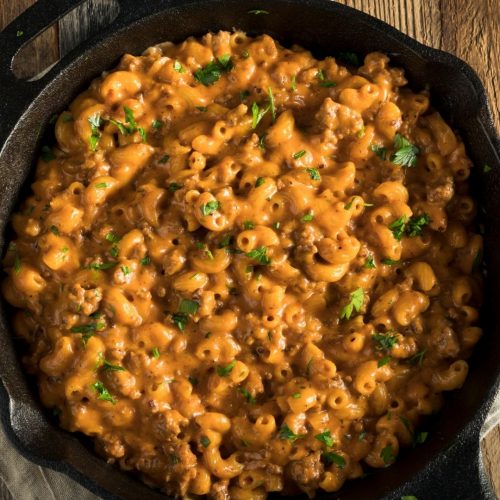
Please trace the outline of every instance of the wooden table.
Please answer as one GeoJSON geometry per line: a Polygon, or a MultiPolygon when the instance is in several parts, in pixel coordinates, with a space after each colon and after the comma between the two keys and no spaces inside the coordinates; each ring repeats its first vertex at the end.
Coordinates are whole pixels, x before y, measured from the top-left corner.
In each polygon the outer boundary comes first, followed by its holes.
{"type": "MultiPolygon", "coordinates": [[[[368,13],[383,20],[425,44],[453,53],[466,61],[475,69],[486,86],[497,127],[500,131],[500,0],[339,0],[340,2],[368,13]]],[[[27,49],[23,59],[15,69],[19,75],[33,76],[68,52],[90,33],[104,25],[113,15],[106,6],[106,0],[91,0],[83,6],[76,9],[38,38],[31,48],[27,49]]],[[[485,465],[500,499],[500,424],[484,438],[482,446],[485,465]]],[[[17,15],[37,0],[0,0],[0,30],[17,15]]]]}

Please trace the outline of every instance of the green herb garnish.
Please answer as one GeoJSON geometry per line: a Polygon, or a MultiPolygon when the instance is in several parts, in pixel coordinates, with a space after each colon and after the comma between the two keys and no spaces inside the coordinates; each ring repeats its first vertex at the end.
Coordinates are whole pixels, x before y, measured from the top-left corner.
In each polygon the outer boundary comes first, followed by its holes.
{"type": "Polygon", "coordinates": [[[110,402],[114,405],[116,401],[101,381],[97,381],[99,382],[96,382],[90,386],[94,391],[98,393],[98,399],[110,402]]]}
{"type": "Polygon", "coordinates": [[[226,366],[225,367],[219,366],[216,367],[216,371],[219,376],[222,377],[228,377],[231,372],[236,364],[236,360],[234,360],[226,366]]]}
{"type": "Polygon", "coordinates": [[[350,293],[349,303],[341,309],[340,315],[340,319],[345,319],[349,320],[354,311],[359,312],[363,304],[364,300],[364,292],[363,288],[359,288],[354,291],[350,293]]]}
{"type": "Polygon", "coordinates": [[[209,86],[213,84],[220,79],[223,73],[229,72],[234,66],[231,59],[229,55],[223,55],[207,64],[204,68],[199,69],[195,72],[194,77],[197,81],[201,83],[205,86],[209,86]]]}
{"type": "Polygon", "coordinates": [[[328,447],[332,447],[334,443],[334,439],[331,435],[331,430],[327,430],[319,434],[315,435],[315,439],[323,443],[328,447]]]}
{"type": "Polygon", "coordinates": [[[417,160],[417,156],[420,152],[419,148],[411,144],[405,137],[398,133],[397,133],[395,137],[394,142],[395,151],[391,158],[392,163],[402,166],[413,167],[416,165],[417,160]]]}
{"type": "Polygon", "coordinates": [[[211,200],[205,204],[201,205],[200,209],[203,216],[208,216],[212,214],[220,208],[220,206],[219,202],[215,200],[211,200]]]}

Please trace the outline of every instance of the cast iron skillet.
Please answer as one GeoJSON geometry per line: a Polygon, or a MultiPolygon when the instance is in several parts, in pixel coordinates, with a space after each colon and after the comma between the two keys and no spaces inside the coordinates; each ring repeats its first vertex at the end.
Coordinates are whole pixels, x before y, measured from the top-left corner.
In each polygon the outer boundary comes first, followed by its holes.
{"type": "MultiPolygon", "coordinates": [[[[423,46],[384,23],[360,12],[326,0],[145,0],[119,0],[121,12],[106,32],[84,43],[62,60],[37,82],[18,81],[10,71],[12,59],[22,45],[80,2],[72,0],[40,0],[0,34],[0,251],[5,245],[6,223],[33,165],[33,160],[42,140],[42,131],[53,114],[60,111],[104,69],[112,68],[125,51],[138,54],[151,45],[164,40],[179,42],[191,35],[201,35],[211,30],[239,28],[253,34],[268,33],[287,45],[297,43],[311,50],[319,57],[340,51],[354,51],[362,55],[375,49],[389,54],[393,64],[404,67],[413,88],[429,86],[434,104],[461,134],[476,166],[489,165],[494,168],[488,174],[477,168],[473,179],[485,227],[485,256],[488,272],[482,323],[485,332],[470,361],[470,373],[464,388],[448,395],[443,410],[428,422],[429,439],[425,444],[402,454],[395,465],[346,484],[339,493],[322,497],[352,499],[399,498],[403,495],[414,495],[421,499],[464,499],[495,498],[481,469],[479,431],[500,381],[500,307],[492,307],[500,302],[500,256],[495,246],[500,240],[500,139],[495,133],[483,86],[474,71],[462,61],[449,54],[423,46]],[[249,15],[251,9],[267,9],[270,15],[249,15]],[[25,32],[22,41],[15,35],[18,30],[25,32]]],[[[8,325],[8,307],[0,303],[0,376],[3,383],[0,394],[3,423],[12,441],[24,455],[39,464],[64,472],[104,498],[144,499],[166,498],[96,456],[86,441],[61,430],[40,405],[33,385],[23,374],[8,325]]]]}

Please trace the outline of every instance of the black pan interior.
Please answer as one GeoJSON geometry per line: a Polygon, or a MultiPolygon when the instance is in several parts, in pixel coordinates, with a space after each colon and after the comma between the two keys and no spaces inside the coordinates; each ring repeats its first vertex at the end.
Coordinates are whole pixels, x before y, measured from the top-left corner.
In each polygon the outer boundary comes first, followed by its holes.
{"type": "MultiPolygon", "coordinates": [[[[2,89],[9,98],[8,106],[0,109],[0,121],[5,124],[0,136],[6,139],[0,152],[0,246],[4,246],[7,217],[17,202],[21,188],[32,169],[34,155],[42,143],[43,131],[52,115],[60,111],[103,70],[112,67],[124,52],[140,54],[146,47],[165,40],[179,42],[191,35],[199,36],[209,31],[241,29],[252,35],[268,33],[287,46],[298,43],[321,57],[344,51],[356,52],[361,56],[376,50],[389,54],[393,65],[403,66],[413,89],[430,88],[433,104],[461,135],[477,168],[473,178],[474,189],[480,202],[485,229],[485,256],[488,272],[482,323],[485,333],[470,361],[470,373],[464,388],[448,395],[443,410],[428,422],[429,439],[424,445],[403,453],[395,465],[359,480],[347,482],[339,494],[322,495],[326,498],[398,498],[402,495],[414,495],[418,498],[488,498],[487,486],[480,481],[479,446],[478,434],[499,379],[500,331],[500,308],[493,307],[500,302],[500,259],[495,250],[500,237],[500,143],[494,132],[486,103],[484,90],[476,76],[466,64],[450,55],[424,47],[381,22],[353,10],[326,0],[278,0],[257,2],[253,0],[145,1],[120,0],[122,12],[110,29],[75,50],[37,84],[29,85],[20,83],[14,88],[2,89]],[[270,14],[256,15],[247,12],[257,8],[266,9],[270,14]],[[486,163],[494,168],[486,174],[481,167],[486,163]]],[[[0,374],[6,389],[0,392],[4,422],[12,440],[28,456],[39,463],[64,471],[103,497],[137,498],[161,498],[138,481],[107,465],[76,437],[59,430],[45,410],[41,409],[32,385],[28,383],[19,366],[19,360],[10,338],[7,307],[1,303],[0,330],[0,374]]]]}

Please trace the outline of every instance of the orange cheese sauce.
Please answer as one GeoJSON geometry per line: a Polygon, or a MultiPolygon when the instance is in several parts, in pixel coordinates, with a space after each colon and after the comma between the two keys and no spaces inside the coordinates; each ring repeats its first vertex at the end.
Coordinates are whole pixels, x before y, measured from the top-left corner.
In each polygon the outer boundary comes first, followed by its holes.
{"type": "Polygon", "coordinates": [[[330,57],[319,61],[301,47],[284,48],[267,35],[251,39],[241,32],[222,32],[174,45],[168,42],[148,49],[142,56],[125,55],[116,69],[95,80],[56,120],[54,147],[43,147],[31,193],[11,220],[15,234],[4,259],[3,295],[17,309],[13,321],[16,333],[26,341],[25,366],[37,379],[43,404],[56,410],[62,428],[92,436],[100,454],[173,496],[207,495],[217,499],[262,499],[270,492],[295,493],[337,490],[367,469],[391,465],[402,448],[426,440],[418,423],[441,406],[442,392],[459,388],[467,377],[467,358],[482,332],[476,325],[481,292],[479,265],[483,239],[471,229],[477,206],[467,192],[471,163],[460,140],[429,103],[429,94],[409,91],[402,69],[392,67],[383,53],[369,53],[358,68],[330,57]]]}

